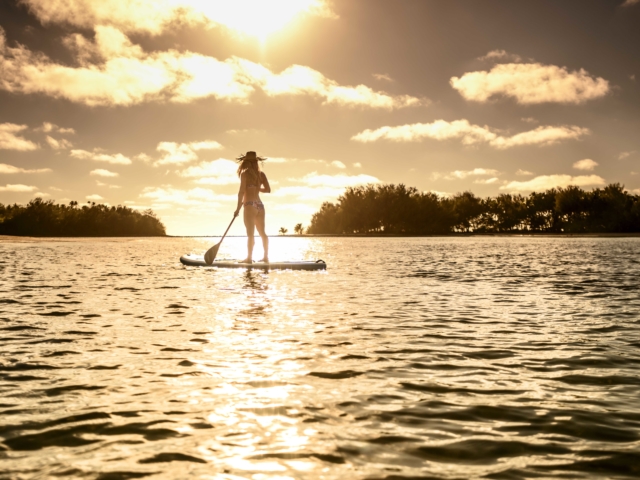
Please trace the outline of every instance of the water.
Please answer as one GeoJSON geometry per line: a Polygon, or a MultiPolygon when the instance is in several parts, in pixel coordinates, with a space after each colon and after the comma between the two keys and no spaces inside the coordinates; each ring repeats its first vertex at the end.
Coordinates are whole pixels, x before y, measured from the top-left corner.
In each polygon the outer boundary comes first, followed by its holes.
{"type": "MultiPolygon", "coordinates": [[[[391,239],[273,238],[272,259],[325,259],[327,272],[188,269],[178,263],[180,254],[207,250],[213,239],[52,240],[0,243],[0,479],[72,477],[106,479],[133,478],[298,479],[637,478],[640,474],[640,238],[476,238],[395,238],[391,239]]],[[[219,257],[242,258],[243,239],[226,239],[219,257]]]]}

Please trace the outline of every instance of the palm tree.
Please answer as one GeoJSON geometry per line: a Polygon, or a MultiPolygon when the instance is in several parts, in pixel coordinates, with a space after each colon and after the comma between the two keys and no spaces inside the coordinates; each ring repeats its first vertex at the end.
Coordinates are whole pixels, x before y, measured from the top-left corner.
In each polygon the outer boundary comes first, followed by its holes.
{"type": "Polygon", "coordinates": [[[285,236],[288,231],[288,229],[284,227],[281,227],[279,231],[280,234],[285,236]]]}
{"type": "Polygon", "coordinates": [[[297,223],[294,228],[294,232],[298,235],[301,235],[303,232],[303,227],[302,223],[297,223]]]}

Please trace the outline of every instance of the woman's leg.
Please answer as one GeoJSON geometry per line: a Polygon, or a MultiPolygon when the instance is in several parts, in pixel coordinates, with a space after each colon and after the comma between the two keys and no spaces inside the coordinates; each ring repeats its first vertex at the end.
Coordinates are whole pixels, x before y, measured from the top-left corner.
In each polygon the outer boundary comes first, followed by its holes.
{"type": "Polygon", "coordinates": [[[254,244],[255,242],[254,235],[256,215],[256,208],[252,206],[248,205],[244,207],[244,221],[246,229],[247,235],[247,258],[240,262],[242,263],[251,263],[254,244]]]}
{"type": "Polygon", "coordinates": [[[261,261],[265,262],[269,262],[269,257],[268,253],[269,247],[269,241],[265,231],[265,208],[259,210],[256,216],[255,221],[255,225],[262,240],[264,252],[264,256],[261,261]]]}

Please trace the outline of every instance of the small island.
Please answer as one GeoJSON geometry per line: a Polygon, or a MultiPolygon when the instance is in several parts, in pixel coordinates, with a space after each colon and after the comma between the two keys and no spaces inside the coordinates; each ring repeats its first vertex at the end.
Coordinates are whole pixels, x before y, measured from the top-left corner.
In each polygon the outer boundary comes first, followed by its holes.
{"type": "Polygon", "coordinates": [[[79,207],[78,202],[72,201],[67,205],[57,204],[52,200],[44,201],[40,197],[30,201],[26,206],[18,205],[6,205],[0,204],[0,235],[55,237],[103,237],[126,236],[166,236],[165,227],[152,210],[138,211],[125,206],[110,206],[93,202],[79,207]]]}
{"type": "Polygon", "coordinates": [[[587,192],[576,186],[552,189],[539,193],[534,192],[527,196],[516,194],[502,194],[495,197],[481,198],[468,191],[448,197],[443,197],[431,192],[420,192],[416,188],[390,184],[350,187],[338,198],[336,203],[325,202],[313,216],[307,234],[420,235],[443,235],[461,233],[573,233],[578,234],[601,233],[613,233],[624,234],[640,232],[640,196],[629,194],[622,185],[616,183],[587,192]]]}

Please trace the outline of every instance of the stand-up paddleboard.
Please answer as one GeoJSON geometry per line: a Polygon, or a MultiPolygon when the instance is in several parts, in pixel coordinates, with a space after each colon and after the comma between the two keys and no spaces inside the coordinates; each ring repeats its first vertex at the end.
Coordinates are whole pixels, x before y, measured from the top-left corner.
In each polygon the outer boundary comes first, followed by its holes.
{"type": "Polygon", "coordinates": [[[309,270],[326,270],[326,264],[323,260],[311,261],[295,261],[277,262],[263,263],[259,262],[249,263],[242,263],[231,260],[215,260],[211,265],[207,265],[203,255],[195,255],[189,254],[181,256],[180,262],[186,266],[203,267],[234,268],[274,269],[309,270]]]}

